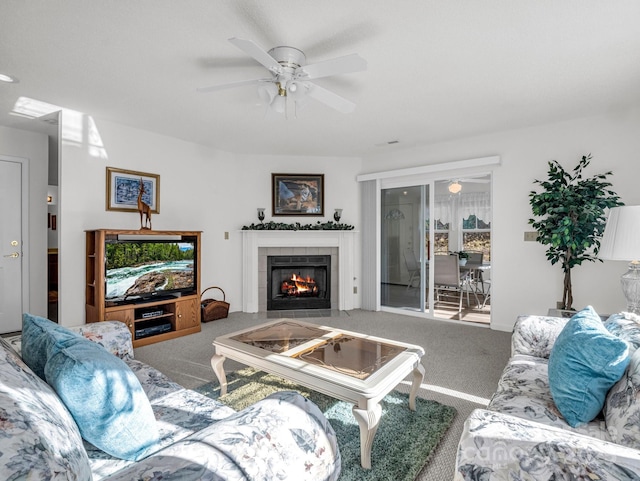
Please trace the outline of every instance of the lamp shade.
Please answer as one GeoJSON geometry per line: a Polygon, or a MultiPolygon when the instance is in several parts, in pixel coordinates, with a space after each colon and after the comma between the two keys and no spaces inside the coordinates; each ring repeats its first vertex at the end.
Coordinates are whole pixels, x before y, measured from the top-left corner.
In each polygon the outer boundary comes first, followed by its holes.
{"type": "Polygon", "coordinates": [[[629,261],[640,260],[640,206],[623,206],[621,207],[615,207],[610,210],[604,233],[600,244],[599,255],[600,259],[610,260],[629,261]]]}

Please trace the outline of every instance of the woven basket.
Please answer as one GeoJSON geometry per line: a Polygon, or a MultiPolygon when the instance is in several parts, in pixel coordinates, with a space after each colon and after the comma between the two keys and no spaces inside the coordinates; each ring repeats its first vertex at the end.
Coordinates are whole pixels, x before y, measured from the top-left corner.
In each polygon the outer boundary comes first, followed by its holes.
{"type": "Polygon", "coordinates": [[[201,295],[201,322],[207,322],[225,318],[227,318],[230,304],[225,302],[226,296],[224,292],[220,287],[213,286],[204,290],[201,295]],[[202,299],[202,298],[206,292],[213,289],[218,289],[222,294],[223,298],[222,300],[210,299],[202,299]]]}

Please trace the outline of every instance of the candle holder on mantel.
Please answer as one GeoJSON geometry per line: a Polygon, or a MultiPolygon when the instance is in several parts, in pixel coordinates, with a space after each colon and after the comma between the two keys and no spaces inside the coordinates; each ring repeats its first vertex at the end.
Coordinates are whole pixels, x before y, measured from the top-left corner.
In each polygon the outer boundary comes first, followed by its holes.
{"type": "Polygon", "coordinates": [[[265,217],[265,212],[264,214],[265,208],[257,208],[257,212],[258,218],[261,223],[264,221],[265,217]]]}

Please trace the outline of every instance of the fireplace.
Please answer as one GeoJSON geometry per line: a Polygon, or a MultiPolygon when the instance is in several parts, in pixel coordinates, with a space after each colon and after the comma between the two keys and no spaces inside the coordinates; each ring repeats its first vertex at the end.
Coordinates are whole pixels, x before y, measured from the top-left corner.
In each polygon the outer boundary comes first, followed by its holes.
{"type": "Polygon", "coordinates": [[[320,309],[331,309],[331,255],[279,255],[267,257],[267,310],[320,309]]]}
{"type": "Polygon", "coordinates": [[[281,230],[241,230],[243,267],[242,281],[242,312],[255,313],[267,310],[267,257],[279,255],[331,255],[331,309],[343,310],[347,311],[356,308],[357,291],[355,246],[357,233],[353,231],[329,230],[301,230],[297,231],[281,230]]]}

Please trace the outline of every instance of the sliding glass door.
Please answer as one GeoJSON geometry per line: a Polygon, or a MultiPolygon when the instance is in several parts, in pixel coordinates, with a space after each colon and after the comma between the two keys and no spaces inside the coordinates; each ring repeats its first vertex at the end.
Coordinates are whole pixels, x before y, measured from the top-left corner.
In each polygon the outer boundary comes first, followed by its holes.
{"type": "Polygon", "coordinates": [[[420,185],[380,186],[380,306],[387,308],[423,312],[432,317],[490,323],[491,211],[491,176],[486,174],[456,179],[435,179],[420,185]],[[436,256],[455,256],[457,261],[447,281],[443,282],[443,264],[452,264],[451,259],[436,256]]]}

